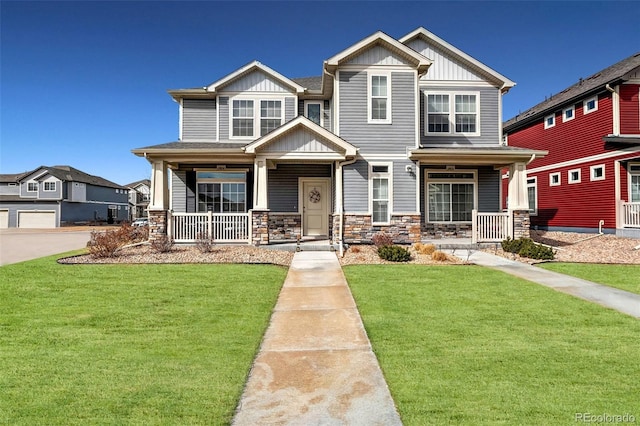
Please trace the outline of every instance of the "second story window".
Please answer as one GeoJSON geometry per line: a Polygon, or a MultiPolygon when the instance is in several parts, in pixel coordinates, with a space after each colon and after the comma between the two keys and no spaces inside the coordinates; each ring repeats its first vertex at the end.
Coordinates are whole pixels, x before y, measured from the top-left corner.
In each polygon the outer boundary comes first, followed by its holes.
{"type": "Polygon", "coordinates": [[[254,123],[253,100],[233,100],[233,124],[232,135],[235,137],[253,137],[254,133],[254,123]]]}
{"type": "Polygon", "coordinates": [[[479,123],[479,93],[426,93],[425,124],[425,134],[448,135],[457,135],[480,136],[479,123]]]}
{"type": "Polygon", "coordinates": [[[583,114],[587,114],[596,111],[598,108],[597,96],[584,101],[583,106],[583,114]]]}
{"type": "Polygon", "coordinates": [[[56,182],[52,181],[46,181],[48,182],[44,182],[44,191],[56,191],[56,182]]]}
{"type": "Polygon", "coordinates": [[[259,100],[255,99],[235,99],[232,101],[231,138],[242,138],[249,139],[263,136],[280,126],[283,122],[283,101],[267,99],[259,100]]]}
{"type": "Polygon", "coordinates": [[[544,128],[547,129],[555,126],[555,115],[553,114],[546,117],[545,116],[544,128]]]}
{"type": "Polygon", "coordinates": [[[260,136],[263,136],[281,125],[282,119],[282,114],[281,101],[277,100],[262,100],[261,103],[260,136]]]}
{"type": "Polygon", "coordinates": [[[370,123],[391,123],[391,100],[390,79],[390,75],[369,74],[369,112],[368,117],[370,123]]]}
{"type": "Polygon", "coordinates": [[[574,119],[575,117],[575,110],[573,106],[570,107],[563,110],[563,122],[566,122],[574,119]]]}
{"type": "Polygon", "coordinates": [[[322,102],[305,102],[305,113],[306,117],[315,123],[322,126],[323,125],[322,114],[322,102]]]}
{"type": "Polygon", "coordinates": [[[36,182],[28,182],[27,185],[27,191],[30,192],[37,192],[38,190],[38,183],[36,182]]]}

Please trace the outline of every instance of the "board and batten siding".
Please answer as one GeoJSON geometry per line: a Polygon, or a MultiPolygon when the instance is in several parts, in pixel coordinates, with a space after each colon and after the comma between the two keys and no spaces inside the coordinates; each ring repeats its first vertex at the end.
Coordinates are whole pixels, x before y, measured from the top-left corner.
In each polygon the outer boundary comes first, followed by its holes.
{"type": "Polygon", "coordinates": [[[265,146],[261,152],[285,152],[289,153],[294,152],[321,153],[344,152],[343,148],[336,146],[323,138],[318,138],[316,134],[305,128],[284,135],[277,140],[265,146]]]}
{"type": "MultiPolygon", "coordinates": [[[[331,177],[331,165],[311,164],[279,164],[277,168],[268,171],[268,194],[269,208],[271,212],[298,212],[299,199],[298,192],[298,187],[299,177],[331,177]]],[[[332,204],[329,211],[333,211],[332,204]]]]}
{"type": "Polygon", "coordinates": [[[368,162],[363,160],[358,160],[353,164],[344,166],[343,170],[344,194],[343,206],[346,213],[365,213],[369,211],[368,190],[368,162]]]}
{"type": "Polygon", "coordinates": [[[224,92],[264,92],[287,93],[291,93],[292,89],[272,78],[262,71],[256,70],[238,79],[223,87],[224,92]]]}
{"type": "Polygon", "coordinates": [[[433,61],[426,74],[420,80],[463,81],[483,81],[484,79],[476,72],[440,48],[421,39],[414,39],[407,44],[409,47],[430,59],[433,61]]]}
{"type": "Polygon", "coordinates": [[[217,118],[216,101],[212,99],[201,100],[199,99],[184,99],[182,102],[182,140],[189,141],[214,141],[217,135],[216,122],[217,118]]]}
{"type": "Polygon", "coordinates": [[[359,147],[361,154],[406,154],[407,147],[415,147],[415,98],[416,94],[415,85],[415,72],[391,72],[391,108],[392,124],[380,124],[368,123],[367,96],[368,96],[367,79],[367,71],[339,71],[339,121],[340,137],[359,147]]]}
{"type": "Polygon", "coordinates": [[[420,92],[420,144],[424,146],[500,146],[500,128],[499,113],[500,101],[499,103],[500,94],[498,89],[494,87],[481,87],[465,86],[463,87],[447,87],[429,88],[421,87],[420,92]],[[442,92],[479,92],[480,96],[480,136],[468,136],[451,134],[446,136],[440,136],[432,134],[426,135],[426,125],[425,118],[427,99],[427,93],[431,90],[442,92]]]}
{"type": "Polygon", "coordinates": [[[366,50],[360,54],[352,58],[346,62],[346,65],[383,65],[402,66],[406,65],[406,61],[398,55],[381,46],[377,45],[366,50]]]}

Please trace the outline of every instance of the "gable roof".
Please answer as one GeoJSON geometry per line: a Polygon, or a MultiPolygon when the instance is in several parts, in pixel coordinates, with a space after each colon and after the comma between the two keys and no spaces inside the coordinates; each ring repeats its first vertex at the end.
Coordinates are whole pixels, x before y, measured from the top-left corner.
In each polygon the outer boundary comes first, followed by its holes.
{"type": "Polygon", "coordinates": [[[246,65],[217,81],[212,83],[205,88],[206,91],[214,93],[218,91],[223,87],[240,78],[256,70],[259,70],[278,81],[291,88],[298,93],[303,93],[305,88],[295,82],[263,64],[257,61],[253,61],[246,65]]]}
{"type": "Polygon", "coordinates": [[[596,73],[585,79],[580,79],[579,82],[569,87],[538,104],[508,120],[504,124],[504,130],[509,131],[513,130],[567,105],[574,103],[581,98],[606,90],[606,85],[617,84],[625,80],[625,76],[640,66],[640,52],[637,53],[614,64],[596,73]]]}
{"type": "Polygon", "coordinates": [[[328,59],[324,63],[325,70],[331,73],[335,71],[338,66],[346,62],[370,48],[379,45],[399,55],[411,63],[417,68],[419,73],[425,72],[433,62],[430,59],[424,56],[381,31],[377,32],[351,46],[328,59]]]}
{"type": "Polygon", "coordinates": [[[67,165],[61,165],[57,166],[41,166],[30,172],[21,175],[20,180],[22,180],[38,172],[41,172],[38,178],[47,175],[53,176],[62,181],[71,182],[79,182],[99,186],[120,189],[126,189],[125,187],[100,177],[88,174],[72,167],[67,165]]]}
{"type": "Polygon", "coordinates": [[[151,186],[151,184],[150,179],[143,179],[127,184],[128,185],[124,185],[129,188],[136,189],[134,188],[141,185],[145,185],[149,187],[151,186]]]}
{"type": "Polygon", "coordinates": [[[516,83],[474,58],[422,27],[420,27],[403,37],[399,39],[400,43],[406,44],[415,39],[419,38],[436,45],[462,62],[492,80],[501,84],[503,92],[516,85],[516,83]]]}

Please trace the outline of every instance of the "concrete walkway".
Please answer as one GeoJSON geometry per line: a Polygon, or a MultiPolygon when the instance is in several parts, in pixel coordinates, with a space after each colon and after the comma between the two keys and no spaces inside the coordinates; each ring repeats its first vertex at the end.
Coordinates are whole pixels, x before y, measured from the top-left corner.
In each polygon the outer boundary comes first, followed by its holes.
{"type": "MultiPolygon", "coordinates": [[[[475,264],[500,270],[507,273],[557,290],[601,305],[640,319],[640,295],[577,278],[554,272],[520,262],[511,260],[485,252],[474,250],[469,257],[469,261],[475,264]]],[[[467,259],[467,250],[455,249],[455,255],[463,259],[467,259]]]]}
{"type": "Polygon", "coordinates": [[[330,252],[297,252],[292,263],[239,404],[233,425],[402,425],[376,358],[373,352],[354,301],[335,254],[330,252]]]}

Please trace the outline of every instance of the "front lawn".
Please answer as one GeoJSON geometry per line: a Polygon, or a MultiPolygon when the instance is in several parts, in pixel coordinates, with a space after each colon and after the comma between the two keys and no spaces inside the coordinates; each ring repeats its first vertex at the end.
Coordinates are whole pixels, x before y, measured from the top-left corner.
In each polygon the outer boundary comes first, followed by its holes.
{"type": "Polygon", "coordinates": [[[0,423],[16,425],[54,424],[224,424],[230,421],[286,273],[286,268],[258,265],[58,265],[53,257],[0,267],[0,423]]]}
{"type": "Polygon", "coordinates": [[[557,263],[542,263],[537,266],[545,269],[565,274],[617,288],[638,294],[640,294],[640,265],[591,264],[577,263],[557,263]]]}
{"type": "Polygon", "coordinates": [[[571,424],[582,413],[630,414],[639,419],[640,369],[638,358],[640,351],[640,322],[636,319],[494,270],[473,266],[366,265],[345,267],[344,271],[355,298],[368,334],[404,423],[408,425],[438,424],[571,424]]]}

